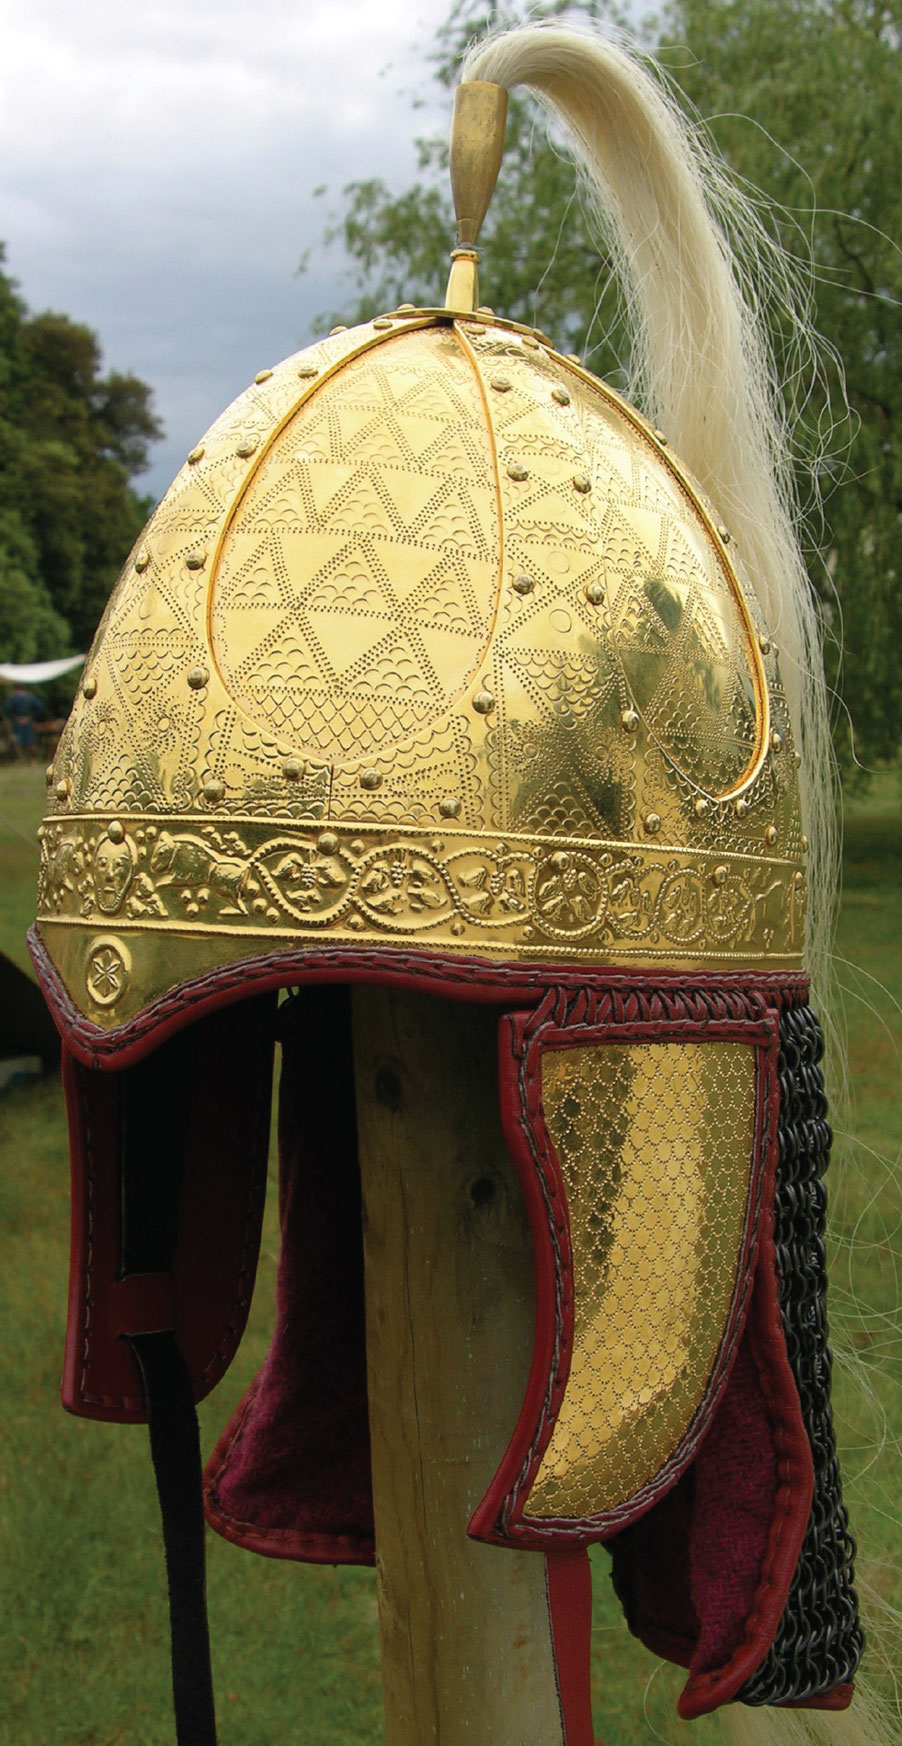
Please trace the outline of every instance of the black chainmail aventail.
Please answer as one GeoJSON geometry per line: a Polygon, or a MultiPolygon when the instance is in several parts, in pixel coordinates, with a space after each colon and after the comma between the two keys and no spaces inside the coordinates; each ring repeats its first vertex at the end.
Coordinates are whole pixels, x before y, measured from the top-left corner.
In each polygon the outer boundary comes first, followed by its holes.
{"type": "Polygon", "coordinates": [[[864,1644],[853,1583],[854,1546],[842,1497],[830,1403],[831,1354],[827,1339],[825,1244],[826,1191],[823,1178],[829,1161],[831,1138],[820,1062],[824,1043],[817,1019],[808,1006],[788,1007],[781,1016],[779,1067],[779,1163],[774,1207],[776,1260],[781,1308],[789,1356],[814,1459],[814,1491],[812,1512],[795,1575],[774,1643],[758,1669],[738,1693],[739,1700],[751,1705],[781,1704],[824,1694],[854,1678],[864,1644]]]}

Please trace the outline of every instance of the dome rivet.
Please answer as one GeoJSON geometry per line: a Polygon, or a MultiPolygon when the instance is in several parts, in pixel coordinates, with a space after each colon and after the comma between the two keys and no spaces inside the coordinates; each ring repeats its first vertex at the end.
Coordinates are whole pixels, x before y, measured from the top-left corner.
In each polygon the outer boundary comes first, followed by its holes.
{"type": "Polygon", "coordinates": [[[522,595],[527,595],[533,591],[535,586],[535,579],[530,575],[526,573],[521,573],[514,578],[512,585],[515,591],[522,595]]]}
{"type": "Polygon", "coordinates": [[[482,715],[487,715],[494,711],[496,704],[495,696],[487,690],[481,690],[475,694],[472,703],[473,710],[482,715]]]}
{"type": "Polygon", "coordinates": [[[45,782],[48,787],[52,786],[55,776],[55,771],[53,765],[51,765],[46,767],[45,774],[45,782]]]}
{"type": "Polygon", "coordinates": [[[703,819],[707,817],[710,811],[710,803],[708,799],[703,796],[698,796],[693,804],[693,811],[696,818],[703,819]]]}
{"type": "Polygon", "coordinates": [[[372,327],[376,330],[383,331],[392,328],[393,324],[392,320],[388,316],[383,316],[373,320],[372,327]]]}
{"type": "Polygon", "coordinates": [[[338,324],[329,331],[329,337],[334,337],[348,331],[347,324],[338,324]]]}
{"type": "Polygon", "coordinates": [[[60,801],[64,801],[69,797],[70,791],[70,785],[68,780],[64,778],[56,784],[56,796],[60,801]]]}
{"type": "Polygon", "coordinates": [[[485,326],[478,322],[469,322],[467,325],[467,331],[478,336],[484,335],[486,331],[485,326]]]}
{"type": "Polygon", "coordinates": [[[236,455],[240,458],[249,458],[255,453],[258,447],[258,440],[255,438],[246,438],[236,445],[236,455]]]}
{"type": "Polygon", "coordinates": [[[444,796],[439,803],[439,810],[442,817],[450,819],[459,817],[461,810],[461,800],[455,796],[444,796]]]}
{"type": "Polygon", "coordinates": [[[479,306],[476,312],[480,317],[490,321],[494,319],[495,312],[490,306],[479,306]]]}
{"type": "Polygon", "coordinates": [[[656,429],[653,431],[653,435],[656,442],[662,446],[667,446],[668,439],[662,431],[656,429]]]}
{"type": "Polygon", "coordinates": [[[718,534],[721,540],[724,544],[730,543],[731,537],[729,530],[722,524],[719,524],[717,530],[718,534]]]}
{"type": "Polygon", "coordinates": [[[570,404],[571,398],[569,392],[564,388],[556,385],[551,392],[551,398],[558,404],[562,406],[566,406],[570,404]]]}
{"type": "Polygon", "coordinates": [[[95,697],[98,689],[97,680],[93,677],[85,680],[82,689],[84,697],[89,700],[95,697]]]}
{"type": "Polygon", "coordinates": [[[139,551],[134,561],[134,568],[139,573],[143,573],[149,565],[151,558],[150,550],[144,545],[139,551]]]}
{"type": "Polygon", "coordinates": [[[771,847],[775,845],[778,839],[778,831],[775,825],[771,824],[766,827],[764,834],[764,840],[766,845],[771,847]]]}
{"type": "Polygon", "coordinates": [[[203,569],[206,563],[207,558],[207,554],[205,550],[197,550],[187,553],[185,560],[186,568],[192,571],[199,571],[203,569]]]}
{"type": "Polygon", "coordinates": [[[771,749],[775,754],[779,754],[783,748],[783,739],[779,732],[775,730],[771,733],[770,740],[771,749]]]}
{"type": "Polygon", "coordinates": [[[793,755],[793,759],[796,769],[800,769],[802,764],[802,758],[800,752],[795,752],[793,755]]]}
{"type": "Polygon", "coordinates": [[[565,361],[577,366],[582,367],[582,358],[577,354],[565,354],[565,361]]]}
{"type": "Polygon", "coordinates": [[[809,849],[809,842],[807,836],[803,835],[801,838],[801,848],[803,853],[807,853],[809,849]]]}
{"type": "Polygon", "coordinates": [[[317,847],[322,854],[332,855],[339,849],[339,838],[334,832],[328,831],[321,834],[317,841],[317,847]]]}
{"type": "Polygon", "coordinates": [[[572,482],[575,489],[581,494],[585,494],[591,491],[591,480],[586,474],[577,474],[573,476],[572,482]]]}
{"type": "Polygon", "coordinates": [[[273,375],[273,368],[266,368],[256,373],[254,380],[255,384],[259,385],[270,379],[273,375]]]}
{"type": "Polygon", "coordinates": [[[797,888],[802,886],[804,882],[804,875],[800,870],[796,870],[792,876],[791,884],[797,888]]]}
{"type": "Polygon", "coordinates": [[[533,349],[539,349],[539,342],[532,333],[522,336],[522,342],[524,346],[533,349]]]}
{"type": "Polygon", "coordinates": [[[107,827],[107,835],[114,844],[118,844],[123,842],[125,837],[125,830],[120,820],[112,820],[107,827]]]}
{"type": "Polygon", "coordinates": [[[711,874],[711,881],[716,886],[722,886],[726,881],[728,877],[728,868],[724,865],[718,865],[713,870],[711,874]]]}
{"type": "Polygon", "coordinates": [[[490,384],[493,390],[499,393],[505,393],[511,390],[512,384],[509,378],[502,376],[497,376],[492,378],[490,384]]]}
{"type": "Polygon", "coordinates": [[[734,801],[734,811],[737,818],[742,819],[746,817],[750,809],[750,803],[747,798],[740,796],[734,801]]]}
{"type": "Polygon", "coordinates": [[[301,760],[294,758],[284,760],[282,767],[282,773],[285,779],[289,781],[295,781],[299,780],[304,771],[304,766],[301,760]]]}
{"type": "Polygon", "coordinates": [[[209,682],[209,671],[206,667],[200,666],[196,666],[189,670],[187,677],[187,682],[190,688],[194,690],[202,690],[209,682]]]}
{"type": "Polygon", "coordinates": [[[187,456],[187,461],[189,465],[195,465],[202,459],[205,453],[205,448],[203,444],[200,444],[191,449],[187,456]]]}
{"type": "Polygon", "coordinates": [[[313,363],[307,362],[298,366],[297,373],[298,377],[304,379],[310,379],[316,377],[319,373],[319,367],[313,363]]]}
{"type": "Polygon", "coordinates": [[[403,303],[397,307],[396,314],[401,315],[416,314],[416,306],[410,303],[403,303]]]}
{"type": "Polygon", "coordinates": [[[632,708],[626,708],[621,713],[620,721],[622,729],[628,733],[633,733],[638,729],[639,723],[639,714],[632,708]]]}
{"type": "Polygon", "coordinates": [[[368,791],[376,791],[382,784],[383,778],[381,773],[377,770],[373,769],[367,769],[362,772],[359,779],[361,788],[368,791]]]}
{"type": "Polygon", "coordinates": [[[662,821],[659,815],[654,812],[650,812],[643,818],[643,827],[646,833],[650,835],[656,835],[660,830],[662,821]]]}
{"type": "Polygon", "coordinates": [[[584,590],[585,598],[591,605],[596,606],[600,605],[605,601],[606,591],[604,585],[601,581],[596,580],[587,584],[584,590]]]}
{"type": "Polygon", "coordinates": [[[516,482],[522,482],[528,478],[528,471],[525,466],[518,462],[513,462],[508,465],[507,470],[507,474],[510,479],[516,482]]]}
{"type": "Polygon", "coordinates": [[[766,656],[771,653],[771,643],[769,638],[765,635],[761,635],[758,640],[761,653],[766,656]]]}
{"type": "Polygon", "coordinates": [[[207,801],[215,804],[223,798],[225,791],[225,784],[220,778],[209,778],[204,782],[202,790],[203,798],[207,801]]]}
{"type": "Polygon", "coordinates": [[[571,857],[569,853],[565,851],[558,851],[551,856],[550,860],[550,864],[553,870],[560,873],[566,872],[569,868],[571,864],[571,857]]]}

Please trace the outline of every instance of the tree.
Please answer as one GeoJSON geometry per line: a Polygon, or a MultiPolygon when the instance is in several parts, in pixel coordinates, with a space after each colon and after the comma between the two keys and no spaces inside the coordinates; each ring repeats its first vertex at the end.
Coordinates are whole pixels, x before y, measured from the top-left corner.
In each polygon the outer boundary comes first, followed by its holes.
{"type": "Polygon", "coordinates": [[[0,439],[5,464],[0,475],[0,660],[25,660],[54,656],[72,645],[87,648],[125,555],[141,529],[150,505],[132,489],[129,481],[147,465],[149,444],[162,433],[152,410],[150,389],[136,377],[116,372],[103,375],[99,340],[91,330],[57,313],[30,314],[13,281],[0,269],[0,439]]]}
{"type": "MultiPolygon", "coordinates": [[[[804,271],[814,261],[814,321],[842,355],[853,421],[849,423],[840,372],[828,370],[808,385],[798,464],[799,497],[807,506],[823,487],[827,520],[815,523],[809,570],[824,609],[828,677],[836,692],[835,737],[843,769],[897,757],[902,743],[902,594],[899,549],[902,526],[902,250],[902,183],[896,162],[902,45],[901,0],[677,0],[641,27],[642,38],[673,71],[694,121],[703,123],[739,177],[779,203],[770,221],[804,271]]],[[[598,373],[622,386],[629,345],[616,287],[576,194],[573,170],[528,100],[515,95],[511,102],[504,165],[484,233],[484,296],[507,314],[550,332],[562,350],[579,350],[598,373]]],[[[340,237],[351,259],[356,320],[403,300],[436,303],[453,223],[445,176],[445,136],[420,141],[420,180],[398,195],[374,178],[349,185],[329,235],[340,237]]],[[[449,89],[464,45],[496,18],[470,0],[459,0],[440,32],[431,58],[433,75],[449,89]]],[[[601,0],[590,11],[595,21],[623,25],[617,9],[601,0]]],[[[778,358],[784,338],[777,318],[773,338],[778,358]]]]}

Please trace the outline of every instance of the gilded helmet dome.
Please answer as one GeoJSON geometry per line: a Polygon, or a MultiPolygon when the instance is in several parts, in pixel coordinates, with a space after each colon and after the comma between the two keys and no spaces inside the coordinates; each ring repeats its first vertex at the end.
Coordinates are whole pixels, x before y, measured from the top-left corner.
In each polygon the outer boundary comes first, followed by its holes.
{"type": "Polygon", "coordinates": [[[127,562],[88,661],[83,687],[49,776],[40,907],[41,933],[77,1005],[99,1025],[118,1023],[168,991],[176,937],[179,980],[283,944],[382,943],[492,958],[638,965],[791,967],[800,961],[804,873],[795,761],[776,655],[734,546],[660,432],[545,337],[491,313],[404,309],[325,339],[259,376],[194,449],[127,562]]]}

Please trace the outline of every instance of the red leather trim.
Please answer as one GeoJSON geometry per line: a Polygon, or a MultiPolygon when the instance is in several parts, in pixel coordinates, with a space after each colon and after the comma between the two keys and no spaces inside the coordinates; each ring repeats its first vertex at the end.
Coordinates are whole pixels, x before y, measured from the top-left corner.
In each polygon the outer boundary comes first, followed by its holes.
{"type": "Polygon", "coordinates": [[[179,1233],[172,1272],[121,1277],[121,1182],[120,1079],[85,1067],[63,1048],[63,1072],[69,1116],[72,1195],[68,1320],[62,1384],[63,1406],[81,1416],[124,1422],[143,1422],[146,1417],[139,1374],[124,1335],[174,1328],[199,1400],[209,1393],[227,1369],[244,1330],[255,1275],[265,1186],[271,1085],[272,1041],[266,1001],[207,1018],[198,1029],[192,1077],[192,1105],[188,1120],[187,1166],[181,1192],[179,1233]]]}
{"type": "Polygon", "coordinates": [[[542,1548],[604,1540],[644,1514],[673,1486],[693,1458],[713,1416],[729,1376],[748,1308],[755,1272],[758,1233],[768,1156],[773,1143],[778,1016],[759,990],[725,989],[713,980],[689,989],[634,983],[625,1001],[611,987],[583,988],[575,995],[551,988],[533,1013],[506,1015],[499,1028],[499,1093],[503,1131],[522,1186],[533,1238],[536,1288],[535,1337],[530,1375],[516,1427],[489,1490],[470,1519],[470,1535],[497,1543],[542,1548]],[[573,1265],[565,1187],[541,1106],[541,1057],[545,1050],[638,1041],[736,1041],[755,1049],[757,1062],[755,1127],[744,1228],[733,1301],[703,1402],[668,1463],[640,1491],[614,1508],[586,1518],[545,1518],[525,1514],[529,1493],[551,1437],[569,1376],[574,1324],[573,1265]]]}
{"type": "Polygon", "coordinates": [[[377,983],[434,993],[442,998],[495,1003],[509,1007],[538,1003],[551,986],[577,996],[584,990],[609,992],[618,1016],[627,1019],[640,990],[656,989],[664,1014],[668,993],[714,990],[736,992],[758,1000],[763,1010],[807,998],[808,978],[800,972],[642,970],[628,971],[547,964],[500,963],[480,958],[373,947],[309,947],[265,953],[208,972],[165,994],[124,1024],[105,1031],[87,1019],[73,1001],[41,939],[38,923],[29,930],[27,940],[38,980],[60,1034],[72,1054],[87,1066],[114,1071],[133,1062],[203,1014],[260,994],[307,982],[377,983]]]}
{"type": "Polygon", "coordinates": [[[545,1560],[547,1594],[563,1733],[563,1746],[595,1746],[591,1704],[590,1660],[592,1600],[591,1574],[587,1552],[583,1549],[549,1552],[545,1560]]]}
{"type": "Polygon", "coordinates": [[[850,1706],[854,1693],[854,1685],[850,1683],[837,1686],[828,1693],[775,1706],[786,1709],[810,1709],[834,1711],[844,1711],[850,1706]]]}
{"type": "Polygon", "coordinates": [[[230,1542],[264,1556],[315,1563],[375,1565],[375,1548],[373,1538],[343,1534],[303,1532],[282,1527],[264,1528],[258,1524],[238,1521],[222,1509],[217,1490],[219,1482],[226,1469],[233,1446],[239,1439],[261,1381],[259,1373],[217,1443],[207,1463],[204,1478],[204,1513],[209,1526],[230,1542]]]}
{"type": "MultiPolygon", "coordinates": [[[[802,1416],[797,1388],[788,1357],[779,1304],[774,1245],[773,1199],[778,1157],[778,1089],[775,1083],[769,1102],[770,1118],[767,1139],[767,1174],[754,1293],[749,1317],[749,1342],[772,1423],[779,1481],[768,1548],[741,1643],[724,1667],[690,1676],[678,1702],[679,1715],[687,1721],[731,1701],[763,1660],[776,1635],[798,1560],[811,1511],[814,1479],[812,1455],[802,1416]]],[[[770,1069],[776,1081],[775,1058],[770,1069]]]]}

